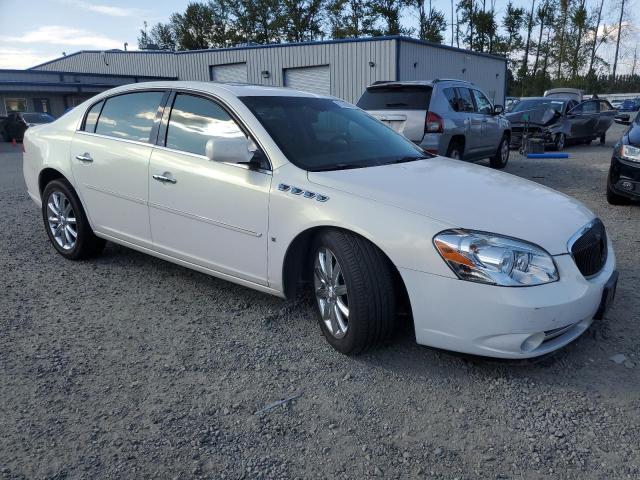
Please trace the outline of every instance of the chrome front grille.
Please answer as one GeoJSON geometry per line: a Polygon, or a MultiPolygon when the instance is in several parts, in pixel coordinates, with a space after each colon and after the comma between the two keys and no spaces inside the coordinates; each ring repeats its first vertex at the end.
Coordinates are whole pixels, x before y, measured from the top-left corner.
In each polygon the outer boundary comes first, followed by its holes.
{"type": "Polygon", "coordinates": [[[604,266],[606,262],[608,253],[607,238],[605,228],[603,224],[599,219],[595,219],[578,232],[570,242],[569,247],[570,252],[580,272],[586,277],[592,276],[598,273],[604,266]]]}

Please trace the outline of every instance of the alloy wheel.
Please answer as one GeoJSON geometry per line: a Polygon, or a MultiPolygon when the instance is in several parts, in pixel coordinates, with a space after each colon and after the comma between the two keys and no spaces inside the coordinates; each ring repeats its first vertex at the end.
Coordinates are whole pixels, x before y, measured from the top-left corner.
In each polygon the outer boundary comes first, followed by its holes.
{"type": "Polygon", "coordinates": [[[510,149],[509,142],[505,140],[502,142],[501,151],[501,164],[505,166],[508,161],[510,152],[510,149]]]}
{"type": "Polygon", "coordinates": [[[348,292],[341,266],[332,251],[326,247],[322,247],[318,250],[314,263],[314,283],[315,293],[322,320],[332,336],[339,339],[344,337],[347,333],[349,324],[349,313],[348,292]]]}
{"type": "Polygon", "coordinates": [[[76,217],[71,203],[65,194],[60,191],[52,191],[47,200],[47,218],[49,227],[55,241],[63,250],[72,250],[76,244],[78,235],[76,224],[76,217]]]}

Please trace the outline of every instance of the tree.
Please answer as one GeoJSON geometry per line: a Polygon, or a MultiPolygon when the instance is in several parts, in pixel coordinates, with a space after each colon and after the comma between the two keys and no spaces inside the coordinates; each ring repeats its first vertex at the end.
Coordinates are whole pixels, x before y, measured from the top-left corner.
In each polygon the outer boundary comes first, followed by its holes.
{"type": "Polygon", "coordinates": [[[370,0],[330,0],[326,8],[331,37],[336,39],[357,37],[372,34],[377,16],[373,10],[370,0]]]}
{"type": "Polygon", "coordinates": [[[542,39],[545,28],[553,22],[553,5],[550,0],[545,0],[538,8],[536,13],[537,21],[539,25],[539,31],[538,40],[536,46],[536,51],[533,72],[535,76],[538,71],[541,49],[542,51],[542,39]]]}
{"type": "Polygon", "coordinates": [[[580,2],[575,8],[572,13],[571,20],[576,34],[574,37],[575,44],[573,57],[571,61],[571,72],[572,78],[577,77],[579,67],[584,64],[585,58],[584,58],[582,49],[584,45],[582,41],[583,39],[583,33],[587,31],[588,27],[588,20],[587,11],[585,5],[585,0],[579,0],[580,2]]]}
{"type": "MultiPolygon", "coordinates": [[[[459,15],[457,22],[458,27],[467,25],[466,34],[462,39],[467,43],[470,50],[474,50],[474,32],[476,11],[475,0],[460,0],[457,6],[459,15]]],[[[459,47],[459,40],[458,45],[459,47]]]]}
{"type": "Polygon", "coordinates": [[[519,77],[522,79],[526,78],[528,74],[528,66],[529,56],[531,44],[531,36],[533,28],[536,22],[535,11],[535,0],[533,0],[532,3],[531,11],[526,14],[526,20],[525,18],[527,35],[525,43],[524,51],[524,55],[521,68],[519,77]]]}
{"type": "Polygon", "coordinates": [[[590,59],[588,71],[589,76],[594,74],[594,65],[598,43],[599,34],[600,26],[602,18],[602,12],[604,4],[604,0],[600,0],[599,8],[597,12],[597,19],[593,26],[592,33],[593,37],[592,41],[590,59]]]}
{"type": "Polygon", "coordinates": [[[522,48],[523,42],[521,31],[523,25],[525,12],[523,8],[514,7],[512,1],[508,2],[502,22],[503,29],[507,32],[500,49],[500,53],[504,53],[513,71],[517,60],[515,58],[518,51],[522,48]]]}
{"type": "Polygon", "coordinates": [[[625,4],[625,0],[621,0],[620,12],[617,35],[616,46],[613,67],[612,75],[615,79],[617,69],[618,59],[619,53],[620,41],[622,34],[622,27],[624,12],[625,4]]]}
{"type": "Polygon", "coordinates": [[[373,32],[383,35],[398,35],[411,33],[411,29],[403,27],[400,22],[401,14],[405,7],[409,5],[409,0],[370,0],[371,10],[374,15],[382,22],[382,26],[373,32]]]}
{"type": "Polygon", "coordinates": [[[187,50],[202,49],[210,48],[209,38],[214,28],[214,12],[211,4],[197,3],[189,3],[184,13],[175,13],[171,15],[170,20],[179,48],[187,50]]]}
{"type": "Polygon", "coordinates": [[[429,0],[429,6],[427,11],[425,0],[413,0],[418,11],[418,36],[420,39],[438,43],[442,43],[444,39],[443,33],[447,27],[445,16],[443,12],[432,8],[432,0],[429,0]]]}
{"type": "Polygon", "coordinates": [[[230,13],[234,24],[237,41],[241,43],[257,43],[261,44],[274,43],[279,43],[282,39],[287,20],[284,15],[284,7],[282,3],[276,0],[227,0],[230,13]]]}
{"type": "Polygon", "coordinates": [[[325,0],[283,0],[284,30],[284,34],[287,41],[301,42],[315,39],[323,35],[322,26],[323,16],[325,8],[325,0]]]}
{"type": "Polygon", "coordinates": [[[557,57],[557,78],[560,79],[562,75],[562,66],[565,54],[565,45],[566,37],[565,37],[567,21],[567,16],[571,0],[560,0],[560,15],[557,28],[559,28],[559,35],[556,36],[558,52],[557,57]]]}

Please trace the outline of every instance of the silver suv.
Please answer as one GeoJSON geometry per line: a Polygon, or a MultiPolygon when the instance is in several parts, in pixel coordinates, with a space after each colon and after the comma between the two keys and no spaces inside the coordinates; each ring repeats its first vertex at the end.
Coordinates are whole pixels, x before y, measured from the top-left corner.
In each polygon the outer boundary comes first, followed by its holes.
{"type": "Polygon", "coordinates": [[[509,160],[510,126],[509,121],[501,115],[504,107],[498,105],[494,106],[484,93],[472,83],[460,80],[437,79],[425,81],[397,81],[377,82],[367,88],[357,103],[358,106],[417,144],[429,152],[457,159],[474,160],[489,158],[491,167],[496,168],[504,168],[509,160]]]}

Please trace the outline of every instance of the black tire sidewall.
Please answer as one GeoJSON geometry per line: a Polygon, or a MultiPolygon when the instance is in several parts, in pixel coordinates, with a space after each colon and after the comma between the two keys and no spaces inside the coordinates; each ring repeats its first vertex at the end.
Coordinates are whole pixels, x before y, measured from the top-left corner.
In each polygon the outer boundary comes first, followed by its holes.
{"type": "Polygon", "coordinates": [[[450,155],[455,151],[457,151],[459,156],[456,160],[463,160],[463,149],[459,142],[456,141],[451,144],[448,149],[447,152],[446,156],[453,159],[454,158],[450,155]]]}
{"type": "Polygon", "coordinates": [[[505,168],[508,163],[509,159],[509,155],[508,153],[507,158],[503,163],[502,157],[502,153],[503,145],[509,141],[506,135],[503,136],[498,146],[495,157],[490,158],[490,165],[492,168],[501,169],[505,168]]]}
{"type": "Polygon", "coordinates": [[[59,254],[68,259],[74,260],[82,258],[86,255],[89,247],[88,243],[91,239],[92,232],[81,204],[75,192],[69,183],[65,180],[61,179],[57,179],[49,183],[45,188],[42,195],[42,215],[45,228],[50,241],[59,254]],[[47,207],[48,197],[55,191],[59,191],[65,195],[71,203],[76,220],[76,231],[78,235],[74,246],[71,250],[66,250],[59,246],[54,237],[49,227],[47,207]]]}
{"type": "Polygon", "coordinates": [[[554,142],[554,146],[557,152],[558,151],[562,151],[566,145],[566,136],[562,133],[557,133],[554,142]],[[559,142],[562,137],[562,143],[559,142]]]}

